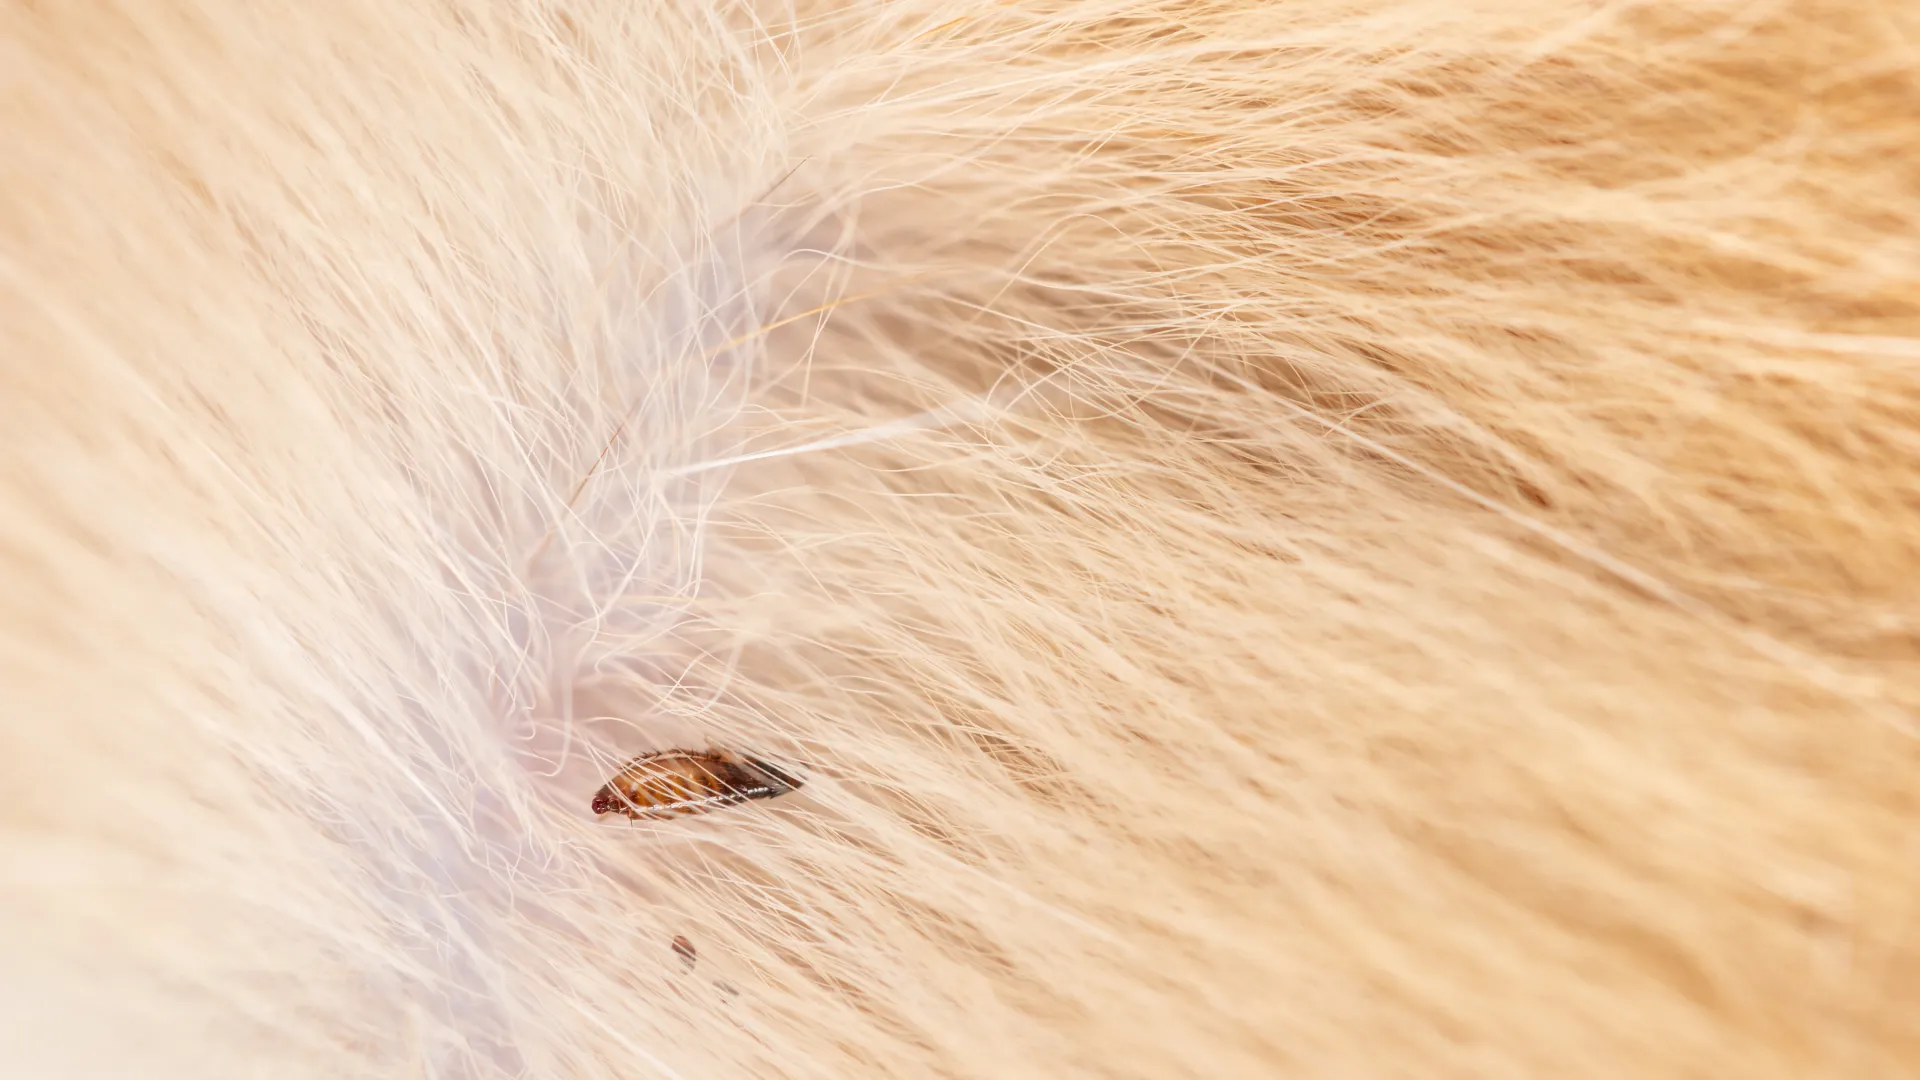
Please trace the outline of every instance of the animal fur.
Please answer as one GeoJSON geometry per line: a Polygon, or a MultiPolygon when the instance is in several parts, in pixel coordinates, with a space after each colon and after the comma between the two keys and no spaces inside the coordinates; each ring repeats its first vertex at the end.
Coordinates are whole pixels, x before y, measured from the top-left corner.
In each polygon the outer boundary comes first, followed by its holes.
{"type": "Polygon", "coordinates": [[[1893,1077],[1920,1074],[1920,76],[1920,7],[1881,0],[1231,0],[664,0],[4,2],[0,35],[0,1072],[9,1077],[888,1078],[1893,1077]],[[806,789],[734,812],[672,822],[595,821],[588,800],[622,760],[683,745],[807,762],[806,789]]]}

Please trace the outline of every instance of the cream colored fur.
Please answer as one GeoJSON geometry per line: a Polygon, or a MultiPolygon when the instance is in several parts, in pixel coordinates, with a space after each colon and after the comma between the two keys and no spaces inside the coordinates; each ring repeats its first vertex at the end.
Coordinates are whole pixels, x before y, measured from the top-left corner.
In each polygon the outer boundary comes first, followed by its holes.
{"type": "Polygon", "coordinates": [[[73,1077],[993,1078],[1896,1077],[1920,1070],[1920,7],[1886,0],[1691,2],[1428,0],[863,0],[6,2],[0,32],[0,1076],[73,1077]],[[631,754],[674,746],[727,748],[793,764],[809,781],[793,796],[675,823],[593,819],[590,793],[631,754]]]}

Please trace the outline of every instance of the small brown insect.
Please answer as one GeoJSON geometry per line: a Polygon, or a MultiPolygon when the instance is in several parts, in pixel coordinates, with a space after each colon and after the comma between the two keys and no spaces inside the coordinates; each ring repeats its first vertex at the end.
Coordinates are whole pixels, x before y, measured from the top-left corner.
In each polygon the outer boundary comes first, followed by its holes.
{"type": "Polygon", "coordinates": [[[674,953],[678,956],[690,967],[695,964],[697,956],[694,946],[683,936],[676,935],[672,940],[671,946],[674,953]]]}
{"type": "Polygon", "coordinates": [[[655,820],[700,814],[754,800],[778,797],[802,786],[803,780],[766,762],[723,751],[668,750],[634,758],[594,794],[591,808],[596,814],[621,813],[634,820],[655,820]]]}

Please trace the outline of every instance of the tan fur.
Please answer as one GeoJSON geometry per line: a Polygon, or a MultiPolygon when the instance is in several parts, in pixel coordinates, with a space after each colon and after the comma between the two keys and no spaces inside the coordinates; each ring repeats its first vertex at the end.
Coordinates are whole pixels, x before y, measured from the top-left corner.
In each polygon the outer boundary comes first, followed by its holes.
{"type": "Polygon", "coordinates": [[[1486,0],[682,2],[9,3],[0,24],[0,1075],[177,1077],[1887,1077],[1920,1074],[1920,154],[1920,8],[1877,0],[1582,4],[1486,0]],[[634,753],[666,745],[731,746],[810,764],[806,788],[761,811],[634,826],[588,813],[592,790],[634,753]]]}

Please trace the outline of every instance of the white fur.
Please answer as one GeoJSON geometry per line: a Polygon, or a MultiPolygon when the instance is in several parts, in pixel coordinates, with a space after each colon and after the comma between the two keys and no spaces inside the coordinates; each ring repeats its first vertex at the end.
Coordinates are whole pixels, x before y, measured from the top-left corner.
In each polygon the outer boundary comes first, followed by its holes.
{"type": "Polygon", "coordinates": [[[1914,775],[1920,581],[1920,102],[1912,6],[1860,0],[1672,4],[1393,0],[557,4],[553,3],[10,4],[0,15],[0,943],[0,1073],[10,1077],[1407,1077],[1900,1076],[1920,1068],[1914,775]],[[806,790],[761,808],[630,829],[597,826],[588,799],[621,760],[667,745],[712,745],[811,763],[806,790]],[[680,934],[699,950],[692,981],[669,945],[680,934]]]}

